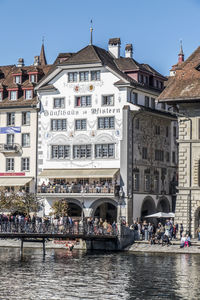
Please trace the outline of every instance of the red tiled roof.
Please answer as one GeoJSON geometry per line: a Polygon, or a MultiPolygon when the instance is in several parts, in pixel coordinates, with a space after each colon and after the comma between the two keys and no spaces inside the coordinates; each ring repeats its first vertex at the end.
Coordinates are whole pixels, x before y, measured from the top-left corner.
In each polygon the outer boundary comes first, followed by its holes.
{"type": "Polygon", "coordinates": [[[37,67],[35,66],[30,66],[18,67],[14,65],[9,65],[11,66],[0,66],[0,88],[3,88],[5,92],[4,97],[2,101],[0,101],[0,108],[6,107],[19,106],[26,106],[32,104],[36,104],[37,102],[37,98],[35,95],[33,99],[29,100],[24,99],[23,88],[28,88],[33,89],[33,86],[34,88],[36,84],[34,83],[30,83],[28,73],[38,71],[39,75],[40,73],[40,78],[41,78],[49,71],[52,66],[50,65],[41,66],[41,65],[37,67]],[[10,89],[17,89],[15,88],[19,89],[19,97],[16,101],[12,101],[8,99],[8,92],[6,92],[10,89]],[[22,84],[17,84],[14,82],[14,78],[13,74],[15,74],[19,73],[22,72],[22,84]]]}
{"type": "Polygon", "coordinates": [[[200,47],[198,47],[190,56],[186,61],[182,63],[176,71],[175,76],[171,77],[168,81],[167,85],[165,89],[158,98],[159,101],[171,102],[176,103],[174,102],[187,101],[200,100],[200,72],[197,67],[200,63],[200,47]]]}

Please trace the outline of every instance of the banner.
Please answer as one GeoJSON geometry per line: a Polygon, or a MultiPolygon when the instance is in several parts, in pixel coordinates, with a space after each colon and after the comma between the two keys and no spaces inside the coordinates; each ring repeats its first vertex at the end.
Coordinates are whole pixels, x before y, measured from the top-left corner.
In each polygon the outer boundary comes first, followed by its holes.
{"type": "Polygon", "coordinates": [[[0,127],[0,134],[10,134],[21,133],[21,127],[0,127]]]}

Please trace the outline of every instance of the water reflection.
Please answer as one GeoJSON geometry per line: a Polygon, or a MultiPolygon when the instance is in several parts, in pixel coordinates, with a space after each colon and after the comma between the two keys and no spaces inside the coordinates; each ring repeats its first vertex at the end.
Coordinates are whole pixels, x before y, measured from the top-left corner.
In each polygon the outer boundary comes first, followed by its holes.
{"type": "Polygon", "coordinates": [[[21,260],[19,249],[8,249],[0,248],[0,299],[86,299],[96,299],[103,300],[111,299],[116,300],[121,299],[125,300],[140,299],[144,300],[159,299],[200,299],[200,294],[198,288],[200,282],[198,275],[200,268],[200,256],[194,255],[135,254],[123,253],[109,253],[95,252],[67,251],[64,249],[48,250],[45,260],[43,260],[41,249],[25,249],[23,258],[21,260]]]}

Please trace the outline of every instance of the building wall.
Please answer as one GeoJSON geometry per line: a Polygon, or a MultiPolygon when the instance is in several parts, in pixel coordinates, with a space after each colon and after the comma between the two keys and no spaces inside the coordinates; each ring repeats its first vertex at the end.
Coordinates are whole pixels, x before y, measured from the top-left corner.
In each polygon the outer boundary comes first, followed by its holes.
{"type": "MultiPolygon", "coordinates": [[[[158,114],[151,115],[146,112],[141,115],[140,126],[140,130],[135,130],[133,121],[134,115],[140,108],[132,103],[132,92],[138,93],[138,104],[144,106],[145,102],[145,96],[149,97],[151,108],[151,98],[156,98],[158,92],[137,90],[123,87],[117,87],[113,84],[120,79],[106,69],[102,67],[95,70],[101,70],[101,81],[96,81],[68,83],[67,70],[64,70],[49,83],[54,85],[57,91],[39,91],[39,98],[41,102],[41,110],[39,114],[39,134],[38,139],[39,173],[44,169],[113,168],[120,168],[120,183],[123,193],[122,200],[118,197],[109,197],[118,207],[118,215],[124,216],[131,224],[133,216],[140,217],[141,209],[144,199],[152,193],[144,193],[144,171],[147,167],[153,169],[158,169],[161,177],[161,168],[168,168],[167,174],[163,183],[169,204],[171,208],[171,202],[169,194],[169,182],[175,169],[176,164],[172,165],[170,157],[170,162],[166,165],[166,160],[162,163],[158,162],[154,162],[154,148],[158,147],[170,152],[174,149],[174,143],[171,137],[172,131],[170,118],[165,118],[158,114]],[[96,159],[94,155],[94,144],[115,143],[115,158],[96,159]],[[93,145],[93,152],[91,159],[73,159],[72,152],[72,145],[89,144],[93,145]],[[51,145],[64,145],[71,145],[71,155],[69,159],[51,159],[51,145]],[[105,116],[115,116],[115,128],[102,130],[97,128],[97,118],[105,116]],[[50,126],[51,119],[58,119],[61,118],[67,118],[67,131],[52,132],[50,126]],[[81,95],[92,95],[92,107],[75,107],[75,97],[81,95]],[[140,169],[140,190],[133,192],[133,168],[138,165],[140,169]],[[87,130],[83,131],[76,131],[74,127],[75,119],[87,118],[87,130]],[[53,109],[53,100],[58,97],[65,97],[65,108],[61,109],[53,109]],[[106,107],[102,106],[102,96],[114,94],[114,105],[106,107]],[[150,148],[151,153],[146,161],[141,158],[141,150],[143,146],[150,148]],[[154,128],[155,124],[160,125],[161,129],[161,134],[157,138],[154,133],[154,128]],[[166,139],[165,132],[165,126],[169,126],[169,138],[166,139]]],[[[85,199],[85,215],[91,216],[94,203],[102,198],[99,194],[99,197],[85,199]]],[[[53,196],[51,196],[51,201],[45,198],[47,211],[49,213],[53,200],[53,196]]],[[[48,178],[39,177],[39,183],[40,185],[43,181],[48,182],[48,178]]],[[[73,72],[87,71],[92,69],[73,69],[73,72]]],[[[152,199],[156,202],[157,196],[153,191],[152,199]]],[[[109,200],[105,196],[102,202],[109,200]]],[[[162,188],[160,183],[159,195],[162,188]]],[[[77,200],[81,203],[81,198],[77,200]]]]}
{"type": "Polygon", "coordinates": [[[179,118],[179,141],[178,139],[179,147],[179,181],[176,210],[176,217],[175,221],[183,224],[185,231],[191,231],[191,233],[194,237],[196,234],[196,230],[199,224],[200,197],[199,196],[200,190],[199,175],[200,147],[199,130],[200,110],[198,104],[190,104],[184,105],[183,103],[180,107],[180,113],[186,115],[186,118],[182,117],[179,118]],[[190,172],[191,174],[191,186],[190,183],[190,172]],[[190,135],[192,130],[192,137],[190,135]],[[192,123],[192,129],[190,128],[192,123]]]}
{"type": "MultiPolygon", "coordinates": [[[[8,174],[5,176],[9,177],[9,172],[6,169],[6,158],[14,158],[14,171],[10,172],[11,173],[18,173],[22,172],[21,163],[21,159],[26,157],[30,158],[30,171],[25,171],[25,177],[32,177],[30,185],[30,192],[34,192],[35,187],[34,184],[36,172],[36,152],[37,146],[36,141],[37,133],[36,128],[37,130],[37,111],[30,108],[20,108],[14,109],[10,108],[5,110],[1,108],[0,115],[0,127],[7,127],[7,113],[15,112],[15,126],[20,127],[21,133],[14,133],[14,143],[19,144],[21,148],[20,152],[14,153],[4,153],[0,152],[0,172],[8,174]],[[30,147],[22,147],[22,133],[30,133],[30,147]],[[27,112],[25,111],[30,111],[30,125],[22,125],[22,112],[27,112]]],[[[0,144],[7,144],[7,134],[0,134],[0,144]]]]}

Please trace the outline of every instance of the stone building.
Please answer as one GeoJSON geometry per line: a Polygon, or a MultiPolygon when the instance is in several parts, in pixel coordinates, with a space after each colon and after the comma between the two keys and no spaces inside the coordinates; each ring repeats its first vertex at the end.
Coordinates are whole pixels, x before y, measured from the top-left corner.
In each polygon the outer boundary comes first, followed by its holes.
{"type": "Polygon", "coordinates": [[[50,67],[46,64],[46,60],[44,50],[44,46],[42,45],[40,56],[36,56],[34,60],[34,64],[30,66],[25,66],[23,58],[20,58],[17,65],[0,66],[0,189],[5,189],[8,191],[15,191],[24,190],[34,192],[35,188],[37,173],[36,160],[37,162],[37,119],[38,103],[36,94],[34,88],[39,81],[48,71],[50,67]]]}
{"type": "Polygon", "coordinates": [[[175,72],[175,76],[171,77],[166,88],[159,97],[159,101],[162,103],[166,103],[176,108],[178,112],[179,134],[178,140],[179,148],[179,162],[178,191],[175,216],[175,221],[183,224],[185,230],[190,231],[193,236],[196,234],[196,230],[200,223],[200,47],[198,47],[189,57],[186,61],[181,63],[175,72]]]}
{"type": "Polygon", "coordinates": [[[51,72],[40,81],[36,88],[40,102],[40,113],[38,117],[38,197],[44,200],[45,213],[49,214],[55,201],[59,199],[67,199],[69,204],[70,212],[73,216],[80,216],[83,210],[85,217],[92,217],[97,216],[111,220],[116,220],[119,216],[131,223],[133,218],[140,218],[157,210],[171,211],[172,207],[170,183],[173,179],[176,168],[176,149],[175,138],[176,118],[172,116],[165,104],[157,104],[156,99],[162,90],[166,78],[147,64],[141,64],[132,58],[133,49],[131,43],[125,47],[125,57],[120,56],[120,38],[109,39],[108,51],[91,44],[76,53],[63,53],[58,56],[51,72]]]}

